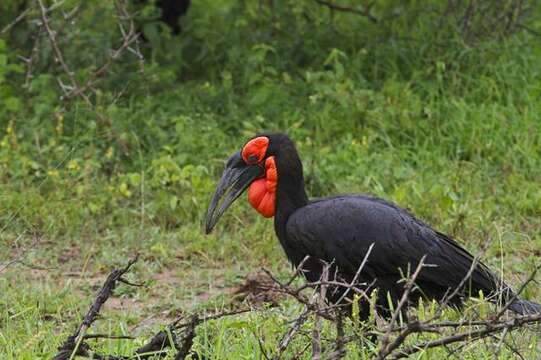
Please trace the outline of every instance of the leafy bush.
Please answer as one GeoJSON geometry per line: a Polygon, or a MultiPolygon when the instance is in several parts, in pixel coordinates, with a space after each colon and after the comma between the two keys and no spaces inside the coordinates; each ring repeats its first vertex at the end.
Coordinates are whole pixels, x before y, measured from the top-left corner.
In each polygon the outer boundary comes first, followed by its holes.
{"type": "MultiPolygon", "coordinates": [[[[208,179],[216,175],[226,154],[239,145],[239,136],[246,137],[264,128],[289,131],[306,153],[309,189],[317,195],[339,190],[365,176],[372,159],[393,150],[386,164],[391,169],[395,161],[405,161],[411,167],[425,166],[424,150],[436,151],[440,156],[463,161],[490,160],[492,165],[519,161],[533,173],[537,173],[540,163],[527,157],[539,140],[537,135],[525,145],[516,142],[535,125],[533,117],[523,115],[535,110],[531,100],[539,87],[539,74],[535,72],[539,51],[538,46],[525,54],[521,49],[532,40],[524,32],[504,41],[489,39],[472,47],[461,41],[457,18],[465,9],[455,8],[452,16],[440,16],[445,6],[439,2],[413,2],[403,5],[385,1],[377,2],[370,12],[382,20],[377,24],[358,14],[333,11],[309,1],[282,1],[270,6],[252,2],[194,2],[183,22],[183,33],[172,37],[167,27],[155,20],[157,11],[153,4],[125,6],[124,2],[69,1],[46,13],[65,61],[79,85],[94,81],[85,94],[88,100],[62,92],[71,82],[57,58],[47,33],[41,27],[43,14],[38,2],[27,3],[28,12],[22,21],[11,25],[0,42],[1,126],[4,132],[0,150],[3,183],[35,188],[44,196],[58,188],[75,189],[74,197],[94,199],[86,203],[90,214],[114,214],[118,205],[136,209],[144,196],[147,220],[172,227],[201,218],[211,185],[208,179]],[[111,51],[122,44],[120,25],[125,32],[132,25],[143,31],[146,40],[138,40],[93,81],[93,73],[110,60],[111,51]],[[503,144],[520,147],[524,157],[509,158],[509,150],[503,144]],[[122,10],[135,14],[134,19],[119,17],[122,10]],[[335,148],[348,148],[345,153],[328,151],[335,148]],[[134,52],[141,51],[144,63],[134,52]],[[20,57],[32,60],[25,64],[20,57]]],[[[25,2],[9,1],[3,4],[4,25],[21,11],[25,2]]],[[[412,169],[388,175],[404,180],[411,176],[412,169]]],[[[382,191],[391,192],[392,181],[384,181],[382,191]]],[[[371,179],[361,187],[372,188],[371,179]]]]}

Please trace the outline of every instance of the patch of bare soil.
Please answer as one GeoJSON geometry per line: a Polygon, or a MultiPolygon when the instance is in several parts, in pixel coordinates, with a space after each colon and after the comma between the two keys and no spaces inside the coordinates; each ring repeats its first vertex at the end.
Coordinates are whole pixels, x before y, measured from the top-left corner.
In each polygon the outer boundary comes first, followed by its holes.
{"type": "Polygon", "coordinates": [[[140,307],[139,301],[133,298],[117,297],[110,297],[106,303],[105,302],[105,307],[114,310],[126,312],[130,312],[134,309],[140,307]]]}
{"type": "Polygon", "coordinates": [[[80,259],[81,255],[81,249],[77,246],[71,246],[61,250],[58,255],[58,262],[59,264],[63,264],[74,260],[75,259],[80,259]]]}
{"type": "Polygon", "coordinates": [[[234,296],[234,301],[239,302],[246,302],[255,307],[261,307],[265,305],[278,306],[279,301],[284,297],[277,292],[271,290],[275,284],[273,280],[269,276],[269,275],[262,271],[258,271],[247,275],[244,283],[235,288],[231,289],[234,296]]]}

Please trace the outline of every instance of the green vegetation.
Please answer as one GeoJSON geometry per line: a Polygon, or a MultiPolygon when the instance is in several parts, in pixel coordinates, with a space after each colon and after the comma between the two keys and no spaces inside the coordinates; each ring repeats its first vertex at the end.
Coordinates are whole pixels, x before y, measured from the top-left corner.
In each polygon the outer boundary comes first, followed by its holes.
{"type": "MultiPolygon", "coordinates": [[[[495,35],[466,40],[456,28],[456,18],[438,16],[436,11],[413,11],[426,5],[442,11],[446,1],[412,1],[402,6],[381,0],[373,11],[384,18],[398,12],[397,18],[376,25],[358,14],[334,12],[311,1],[275,1],[273,9],[264,1],[194,1],[182,23],[182,34],[173,37],[156,18],[154,5],[137,6],[136,26],[144,30],[145,39],[138,42],[144,61],[128,50],[121,54],[87,92],[90,104],[78,95],[66,99],[59,84],[71,81],[57,61],[45,32],[39,33],[40,8],[35,2],[24,19],[0,34],[0,359],[50,358],[63,340],[75,328],[109,270],[138,252],[142,257],[130,279],[147,282],[146,288],[121,288],[105,310],[96,332],[136,335],[139,341],[101,340],[103,352],[127,354],[181,311],[227,307],[231,289],[263,266],[286,278],[292,272],[274,235],[272,222],[260,218],[246,202],[238,201],[210,236],[204,236],[202,225],[208,202],[225,161],[251,135],[263,130],[285,131],[295,140],[304,163],[309,195],[315,197],[338,193],[365,192],[386,198],[406,207],[443,232],[449,233],[474,253],[492,240],[483,259],[512,285],[520,284],[538,261],[541,247],[541,48],[539,35],[523,30],[506,37],[495,35]],[[31,66],[22,61],[34,53],[31,66]]],[[[121,43],[118,22],[129,28],[129,21],[118,19],[114,2],[68,0],[49,15],[65,60],[77,82],[83,85],[121,43]],[[62,19],[78,6],[71,21],[62,19]]],[[[209,323],[199,329],[194,349],[213,359],[262,358],[256,334],[271,353],[293,317],[303,309],[286,300],[280,307],[209,323]]],[[[508,339],[529,359],[540,351],[540,335],[523,329],[508,339]]],[[[463,359],[492,359],[493,344],[483,342],[463,348],[463,359]]],[[[21,2],[7,0],[0,5],[0,32],[18,16],[21,2]]],[[[541,10],[533,8],[528,26],[539,33],[541,10]]],[[[524,296],[541,302],[541,292],[535,283],[525,290],[524,296]]],[[[370,358],[369,346],[351,353],[348,358],[370,358]]],[[[440,359],[446,350],[427,351],[422,359],[440,359]]],[[[500,358],[514,358],[511,349],[502,347],[500,358]]],[[[303,347],[302,336],[293,345],[290,353],[303,347]]],[[[445,317],[457,318],[456,312],[449,310],[445,317]]]]}

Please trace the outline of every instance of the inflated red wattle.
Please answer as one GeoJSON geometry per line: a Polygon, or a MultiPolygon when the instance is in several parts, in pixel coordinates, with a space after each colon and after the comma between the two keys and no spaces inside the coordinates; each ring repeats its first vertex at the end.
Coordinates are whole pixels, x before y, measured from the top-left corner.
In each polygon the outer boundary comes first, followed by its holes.
{"type": "Polygon", "coordinates": [[[251,205],[255,209],[264,217],[269,218],[275,215],[276,190],[278,178],[274,157],[268,157],[265,162],[265,178],[261,178],[253,181],[248,190],[248,198],[251,205]]]}

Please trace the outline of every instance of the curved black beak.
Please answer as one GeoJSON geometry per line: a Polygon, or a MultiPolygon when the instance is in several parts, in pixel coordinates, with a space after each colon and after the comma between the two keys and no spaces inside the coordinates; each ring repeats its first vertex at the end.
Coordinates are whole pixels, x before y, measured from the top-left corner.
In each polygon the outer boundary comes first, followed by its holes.
{"type": "Polygon", "coordinates": [[[226,210],[246,189],[250,185],[254,179],[258,178],[264,174],[264,168],[259,165],[247,165],[242,159],[240,152],[237,152],[229,159],[220,181],[211,200],[207,213],[206,222],[206,234],[210,233],[220,218],[226,210]]]}

